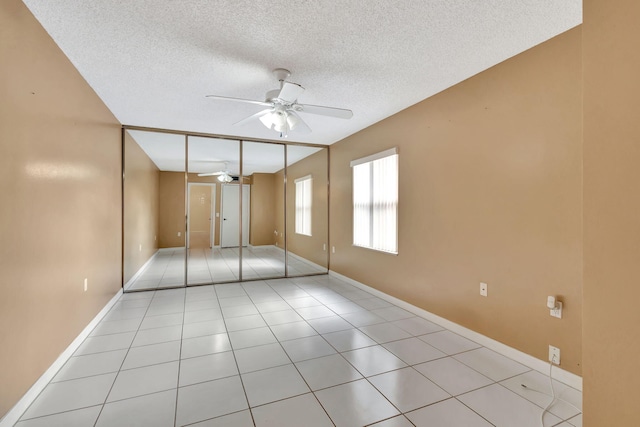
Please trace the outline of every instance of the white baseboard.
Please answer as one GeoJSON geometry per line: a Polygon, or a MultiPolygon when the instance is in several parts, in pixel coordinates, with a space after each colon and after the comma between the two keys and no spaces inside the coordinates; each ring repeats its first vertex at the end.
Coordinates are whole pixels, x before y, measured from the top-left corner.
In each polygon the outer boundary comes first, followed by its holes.
{"type": "MultiPolygon", "coordinates": [[[[350,278],[334,271],[330,270],[329,275],[353,285],[393,304],[434,323],[486,347],[541,373],[548,375],[549,369],[549,363],[544,361],[478,333],[474,331],[401,300],[350,278]]],[[[555,366],[553,373],[553,378],[582,392],[582,377],[555,366]]]]}
{"type": "Polygon", "coordinates": [[[123,287],[125,291],[129,289],[133,284],[144,272],[147,269],[154,259],[162,249],[158,249],[140,268],[127,282],[123,287]]]}
{"type": "Polygon", "coordinates": [[[114,305],[123,294],[123,290],[121,288],[118,292],[103,308],[64,351],[60,355],[38,380],[32,386],[22,397],[5,415],[0,421],[0,427],[13,427],[28,408],[55,376],[88,336],[114,305]]]}

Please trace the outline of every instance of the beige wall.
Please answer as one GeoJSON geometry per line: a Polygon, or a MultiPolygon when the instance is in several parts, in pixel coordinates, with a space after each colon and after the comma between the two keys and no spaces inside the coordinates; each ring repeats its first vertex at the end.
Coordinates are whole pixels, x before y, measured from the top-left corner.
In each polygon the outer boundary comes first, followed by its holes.
{"type": "Polygon", "coordinates": [[[265,173],[254,173],[252,176],[250,212],[250,238],[249,243],[254,246],[269,245],[275,244],[276,237],[274,231],[277,229],[276,222],[275,192],[282,187],[282,181],[277,181],[280,185],[276,185],[276,175],[265,173]]]}
{"type": "Polygon", "coordinates": [[[186,242],[185,235],[185,176],[183,172],[173,172],[161,171],[159,183],[159,213],[158,246],[161,248],[184,247],[186,242]]]}
{"type": "Polygon", "coordinates": [[[158,248],[157,236],[158,232],[159,175],[160,173],[157,167],[126,131],[125,134],[125,146],[124,217],[124,243],[123,247],[124,253],[124,284],[154,255],[158,248]]]}
{"type": "Polygon", "coordinates": [[[563,369],[581,374],[582,197],[581,88],[581,31],[578,27],[517,56],[331,146],[331,243],[337,250],[331,257],[331,269],[402,299],[543,360],[547,360],[549,343],[561,348],[563,369]],[[399,255],[395,256],[352,246],[352,181],[349,161],[393,147],[399,147],[399,255]],[[547,295],[558,295],[565,303],[563,320],[550,317],[546,304],[547,295]],[[489,297],[479,296],[479,282],[489,283],[489,297]]]}
{"type": "Polygon", "coordinates": [[[634,0],[595,1],[587,0],[584,4],[583,44],[584,88],[584,291],[583,295],[584,409],[584,427],[640,426],[640,411],[637,386],[640,382],[638,355],[640,351],[640,258],[640,124],[639,120],[640,108],[640,52],[638,48],[640,3],[634,0]]]}
{"type": "Polygon", "coordinates": [[[120,125],[20,0],[0,1],[0,126],[0,293],[0,417],[8,411],[121,288],[121,156],[120,125]],[[83,291],[83,279],[88,277],[88,292],[83,291]]]}
{"type": "Polygon", "coordinates": [[[328,251],[324,249],[323,245],[328,244],[328,195],[327,186],[328,150],[323,149],[287,167],[287,250],[312,262],[324,267],[328,267],[328,251]],[[308,175],[312,175],[312,190],[311,237],[295,233],[295,180],[308,175]]]}

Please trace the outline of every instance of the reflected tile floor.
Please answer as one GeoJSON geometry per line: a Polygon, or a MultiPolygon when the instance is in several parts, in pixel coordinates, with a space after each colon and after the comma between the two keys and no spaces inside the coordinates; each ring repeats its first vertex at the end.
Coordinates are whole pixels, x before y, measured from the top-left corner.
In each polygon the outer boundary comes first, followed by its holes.
{"type": "MultiPolygon", "coordinates": [[[[217,247],[212,249],[189,249],[189,271],[186,282],[190,285],[195,285],[215,283],[232,282],[239,280],[239,248],[222,248],[217,247]]],[[[184,280],[185,252],[184,248],[166,248],[160,249],[134,280],[125,286],[125,290],[151,290],[184,286],[184,280]]],[[[242,271],[244,280],[264,279],[284,276],[285,266],[285,252],[274,246],[261,246],[242,248],[243,264],[242,271]]],[[[326,273],[326,269],[290,253],[288,261],[288,276],[297,276],[326,273]]]]}
{"type": "MultiPolygon", "coordinates": [[[[206,426],[249,427],[326,426],[539,427],[541,413],[551,399],[548,379],[543,375],[340,280],[327,276],[314,276],[124,294],[23,415],[16,427],[206,426]]],[[[581,427],[581,392],[555,381],[555,393],[560,397],[544,416],[544,426],[581,427]]]]}

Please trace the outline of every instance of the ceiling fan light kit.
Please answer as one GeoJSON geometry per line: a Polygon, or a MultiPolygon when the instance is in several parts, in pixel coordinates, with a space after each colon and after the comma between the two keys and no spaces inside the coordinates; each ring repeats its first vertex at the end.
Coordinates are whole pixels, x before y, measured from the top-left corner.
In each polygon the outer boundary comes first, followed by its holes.
{"type": "Polygon", "coordinates": [[[264,106],[267,108],[236,123],[233,125],[243,125],[258,119],[267,128],[280,133],[280,137],[287,137],[289,131],[308,133],[312,131],[297,113],[299,112],[337,118],[350,119],[353,115],[352,110],[331,107],[301,104],[297,103],[297,99],[305,90],[301,85],[286,81],[291,74],[287,69],[279,68],[272,71],[280,83],[280,88],[268,91],[265,97],[265,101],[259,101],[213,95],[206,96],[211,98],[226,101],[232,101],[264,106]]]}

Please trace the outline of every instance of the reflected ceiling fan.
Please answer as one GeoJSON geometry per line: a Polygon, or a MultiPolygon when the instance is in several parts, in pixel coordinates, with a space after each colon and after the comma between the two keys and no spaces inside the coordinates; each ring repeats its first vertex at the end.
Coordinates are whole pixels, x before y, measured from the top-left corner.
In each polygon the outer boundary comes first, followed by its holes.
{"type": "Polygon", "coordinates": [[[295,131],[305,133],[312,131],[297,113],[306,113],[344,119],[350,119],[353,115],[352,110],[338,108],[297,103],[297,98],[306,90],[300,85],[285,80],[292,74],[288,70],[279,68],[272,71],[280,83],[280,88],[268,91],[265,97],[265,101],[258,101],[214,95],[207,95],[207,97],[219,100],[246,103],[268,107],[234,124],[235,125],[243,125],[257,119],[266,127],[280,133],[280,137],[286,137],[289,131],[295,131]]]}
{"type": "Polygon", "coordinates": [[[217,171],[215,172],[203,173],[199,173],[198,175],[199,177],[216,176],[218,181],[224,183],[228,183],[234,181],[234,179],[232,175],[231,177],[231,173],[228,169],[228,162],[223,162],[224,164],[224,170],[217,171]]]}

